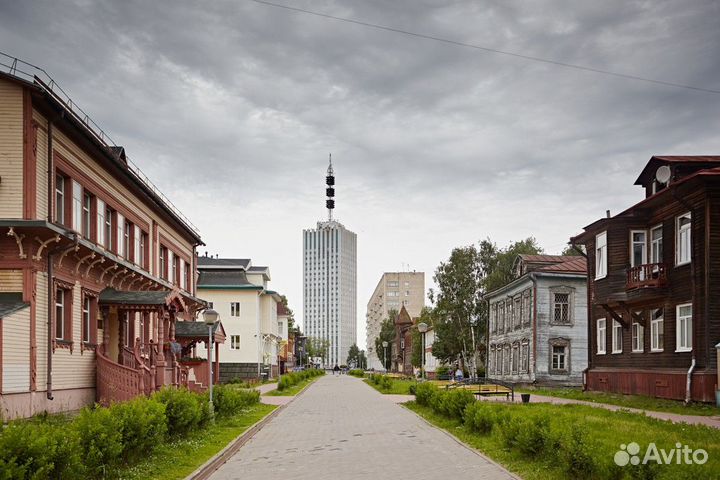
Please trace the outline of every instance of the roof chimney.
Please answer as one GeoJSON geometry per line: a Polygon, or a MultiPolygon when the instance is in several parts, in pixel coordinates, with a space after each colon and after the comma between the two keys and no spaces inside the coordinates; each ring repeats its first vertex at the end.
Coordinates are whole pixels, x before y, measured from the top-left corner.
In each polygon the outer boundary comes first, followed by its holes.
{"type": "Polygon", "coordinates": [[[606,218],[611,218],[610,210],[606,210],[606,218]]]}

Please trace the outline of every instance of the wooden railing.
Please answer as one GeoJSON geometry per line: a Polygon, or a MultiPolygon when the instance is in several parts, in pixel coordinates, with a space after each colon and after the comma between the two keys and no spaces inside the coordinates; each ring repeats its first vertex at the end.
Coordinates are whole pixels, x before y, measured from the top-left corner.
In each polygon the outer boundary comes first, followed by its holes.
{"type": "Polygon", "coordinates": [[[97,399],[100,404],[107,405],[113,402],[126,401],[145,393],[145,376],[142,370],[135,369],[115,363],[107,357],[102,352],[96,352],[97,369],[96,378],[97,399]]]}
{"type": "Polygon", "coordinates": [[[651,264],[645,264],[630,268],[627,272],[626,289],[631,290],[641,288],[657,288],[667,286],[667,266],[663,263],[653,263],[651,264]]]}

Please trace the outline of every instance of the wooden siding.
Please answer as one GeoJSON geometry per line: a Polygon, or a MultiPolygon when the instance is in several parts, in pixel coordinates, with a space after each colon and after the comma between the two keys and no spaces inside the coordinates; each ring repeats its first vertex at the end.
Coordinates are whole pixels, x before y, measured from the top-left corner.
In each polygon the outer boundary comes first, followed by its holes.
{"type": "Polygon", "coordinates": [[[37,130],[36,177],[37,181],[36,192],[36,216],[40,219],[45,219],[48,215],[48,198],[47,187],[48,177],[47,146],[48,135],[47,134],[47,120],[38,112],[34,109],[33,114],[33,120],[38,126],[37,130]]]}
{"type": "Polygon", "coordinates": [[[0,81],[0,218],[23,218],[23,92],[22,87],[7,81],[0,81]]]}
{"type": "Polygon", "coordinates": [[[38,391],[47,391],[47,354],[48,350],[47,329],[48,316],[47,305],[47,272],[38,272],[36,276],[36,341],[37,347],[36,386],[38,391]]]}
{"type": "Polygon", "coordinates": [[[22,270],[14,270],[4,269],[0,271],[0,292],[23,292],[23,274],[22,270]]]}
{"type": "Polygon", "coordinates": [[[2,394],[30,391],[30,352],[27,342],[29,337],[30,319],[30,308],[28,307],[14,313],[2,319],[2,370],[2,394]]]}
{"type": "Polygon", "coordinates": [[[72,312],[72,318],[73,346],[72,350],[67,348],[57,348],[53,356],[53,389],[78,388],[91,388],[95,386],[95,356],[94,351],[90,350],[81,351],[80,345],[82,340],[81,335],[82,330],[81,319],[81,288],[77,283],[73,289],[72,312]]]}

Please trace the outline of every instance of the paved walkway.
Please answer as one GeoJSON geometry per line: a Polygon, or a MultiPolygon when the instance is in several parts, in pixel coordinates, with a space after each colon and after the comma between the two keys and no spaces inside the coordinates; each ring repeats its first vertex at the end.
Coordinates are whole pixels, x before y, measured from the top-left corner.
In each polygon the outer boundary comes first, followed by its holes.
{"type": "MultiPolygon", "coordinates": [[[[663,420],[668,420],[674,423],[685,423],[693,425],[703,425],[720,429],[720,417],[715,416],[686,415],[671,413],[644,410],[635,408],[622,407],[616,405],[564,398],[538,395],[531,393],[530,403],[571,404],[578,404],[615,411],[622,410],[640,414],[645,414],[646,416],[663,420]]],[[[396,403],[404,403],[415,398],[411,395],[385,395],[392,401],[396,403]]],[[[491,401],[508,402],[503,396],[489,396],[487,397],[481,397],[481,400],[491,401]]],[[[520,403],[521,399],[520,394],[516,392],[515,397],[515,403],[520,403]]]]}
{"type": "Polygon", "coordinates": [[[444,432],[429,425],[413,413],[390,401],[358,379],[343,375],[337,376],[328,375],[320,378],[276,416],[211,477],[216,480],[228,479],[263,480],[284,478],[322,480],[336,480],[406,478],[417,480],[444,478],[504,479],[516,478],[501,467],[464,446],[444,432]]]}

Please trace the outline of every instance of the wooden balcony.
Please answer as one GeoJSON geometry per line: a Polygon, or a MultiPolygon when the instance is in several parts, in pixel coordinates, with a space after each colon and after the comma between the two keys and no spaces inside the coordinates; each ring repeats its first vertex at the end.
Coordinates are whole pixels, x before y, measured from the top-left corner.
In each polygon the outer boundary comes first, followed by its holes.
{"type": "Polygon", "coordinates": [[[631,268],[627,271],[626,288],[627,291],[648,288],[652,289],[667,287],[667,265],[663,263],[653,263],[651,264],[644,264],[631,268]]]}

